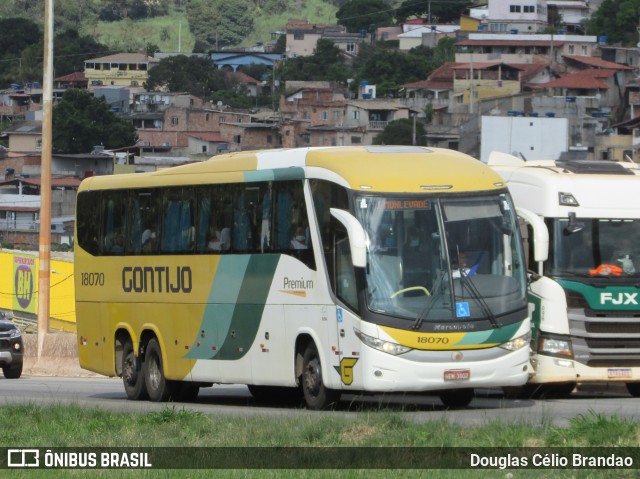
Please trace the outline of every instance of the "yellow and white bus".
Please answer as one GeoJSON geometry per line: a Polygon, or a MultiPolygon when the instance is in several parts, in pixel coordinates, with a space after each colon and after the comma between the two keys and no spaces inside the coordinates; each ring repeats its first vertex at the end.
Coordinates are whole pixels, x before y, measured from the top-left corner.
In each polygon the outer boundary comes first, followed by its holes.
{"type": "Polygon", "coordinates": [[[522,386],[528,379],[530,330],[524,257],[514,207],[503,180],[487,166],[469,156],[445,149],[392,146],[371,146],[252,151],[216,156],[209,160],[150,173],[94,177],[82,181],[77,198],[75,265],[76,306],[80,364],[83,368],[109,376],[122,376],[128,399],[185,400],[196,398],[199,388],[218,383],[246,384],[257,398],[303,397],[308,408],[321,409],[335,403],[343,393],[412,391],[438,393],[445,406],[467,406],[476,387],[522,386]]]}

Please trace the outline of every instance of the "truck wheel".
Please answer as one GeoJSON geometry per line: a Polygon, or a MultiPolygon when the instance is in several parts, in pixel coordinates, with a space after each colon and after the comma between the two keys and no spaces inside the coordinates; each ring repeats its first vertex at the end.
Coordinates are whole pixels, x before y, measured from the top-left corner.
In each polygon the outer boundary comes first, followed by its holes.
{"type": "Polygon", "coordinates": [[[161,349],[156,339],[152,338],[148,343],[146,347],[145,356],[143,364],[144,379],[146,387],[150,400],[156,402],[165,402],[169,400],[170,396],[170,390],[164,375],[162,362],[161,349]]]}
{"type": "Polygon", "coordinates": [[[7,379],[16,379],[20,378],[22,373],[23,367],[23,363],[22,362],[9,366],[5,366],[2,368],[4,377],[7,379]]]}
{"type": "Polygon", "coordinates": [[[321,362],[315,345],[312,341],[306,348],[303,357],[303,369],[301,379],[303,395],[308,408],[314,410],[320,410],[325,409],[337,403],[340,397],[340,391],[329,389],[323,384],[321,362]]]}
{"type": "Polygon", "coordinates": [[[148,398],[145,382],[141,366],[142,362],[140,358],[135,358],[132,341],[128,338],[123,346],[122,359],[122,377],[125,391],[129,400],[143,400],[148,398]]]}
{"type": "Polygon", "coordinates": [[[474,397],[474,388],[465,388],[463,389],[458,389],[448,390],[442,391],[439,395],[440,399],[445,406],[452,408],[460,408],[468,406],[474,397]]]}

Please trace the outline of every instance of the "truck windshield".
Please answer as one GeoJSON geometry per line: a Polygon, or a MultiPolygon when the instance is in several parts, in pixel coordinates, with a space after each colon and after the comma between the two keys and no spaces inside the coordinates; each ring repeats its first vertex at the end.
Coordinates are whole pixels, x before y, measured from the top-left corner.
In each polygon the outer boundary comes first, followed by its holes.
{"type": "Polygon", "coordinates": [[[524,266],[513,206],[507,193],[491,196],[446,198],[362,196],[356,198],[356,213],[368,236],[368,259],[366,271],[368,309],[374,312],[413,320],[416,327],[425,322],[460,320],[494,320],[501,315],[521,309],[526,305],[525,294],[526,287],[524,266]]]}
{"type": "Polygon", "coordinates": [[[548,220],[547,224],[550,232],[550,254],[546,274],[550,276],[602,278],[610,279],[640,276],[640,219],[614,219],[578,218],[576,223],[579,227],[569,228],[569,218],[556,218],[548,220]]]}

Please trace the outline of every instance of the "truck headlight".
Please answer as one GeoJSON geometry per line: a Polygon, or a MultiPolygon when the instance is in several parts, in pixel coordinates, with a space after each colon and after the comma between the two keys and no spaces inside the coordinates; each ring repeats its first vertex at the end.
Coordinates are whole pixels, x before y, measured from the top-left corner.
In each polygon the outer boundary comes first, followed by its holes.
{"type": "Polygon", "coordinates": [[[413,349],[408,347],[401,345],[397,343],[386,341],[367,335],[358,330],[354,328],[354,331],[357,337],[365,344],[373,348],[386,353],[394,355],[398,355],[403,354],[413,349]]]}
{"type": "Polygon", "coordinates": [[[12,329],[10,332],[10,338],[17,338],[21,336],[21,332],[17,327],[16,329],[12,329]]]}
{"type": "Polygon", "coordinates": [[[541,337],[539,342],[538,351],[541,353],[545,353],[550,355],[557,356],[573,358],[572,346],[570,341],[561,339],[541,337]]]}
{"type": "Polygon", "coordinates": [[[512,351],[516,351],[524,347],[528,347],[530,343],[531,339],[531,331],[528,331],[527,333],[517,338],[512,339],[509,341],[504,343],[499,346],[500,348],[512,351]]]}

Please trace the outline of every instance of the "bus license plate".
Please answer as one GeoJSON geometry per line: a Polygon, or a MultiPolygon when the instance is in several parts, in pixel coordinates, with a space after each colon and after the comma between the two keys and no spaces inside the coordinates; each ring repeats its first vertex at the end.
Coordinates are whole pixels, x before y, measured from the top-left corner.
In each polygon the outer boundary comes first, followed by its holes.
{"type": "Polygon", "coordinates": [[[632,373],[630,368],[609,368],[607,371],[608,378],[616,378],[631,379],[632,377],[632,373]]]}
{"type": "Polygon", "coordinates": [[[461,369],[459,370],[444,370],[444,381],[464,381],[470,379],[470,369],[461,369]]]}

